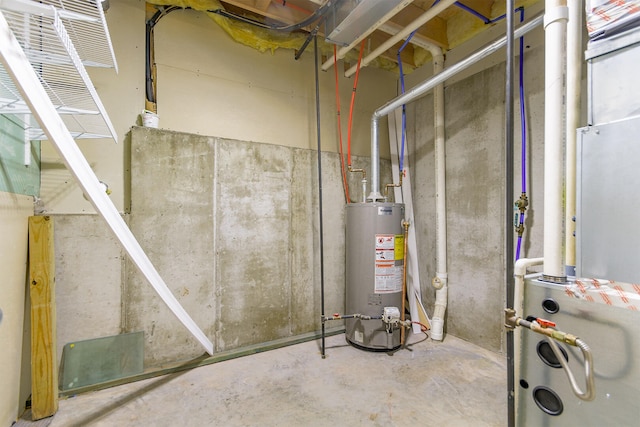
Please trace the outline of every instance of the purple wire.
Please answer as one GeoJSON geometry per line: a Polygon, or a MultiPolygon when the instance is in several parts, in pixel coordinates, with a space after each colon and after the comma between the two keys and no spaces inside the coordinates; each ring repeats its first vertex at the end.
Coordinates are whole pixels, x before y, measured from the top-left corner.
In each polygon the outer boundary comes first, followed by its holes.
{"type": "MultiPolygon", "coordinates": [[[[526,194],[526,124],[526,120],[524,96],[524,38],[520,36],[519,45],[520,54],[519,61],[519,88],[520,98],[521,132],[522,147],[521,150],[522,193],[526,194]]],[[[518,236],[517,247],[515,257],[516,261],[520,258],[520,254],[522,235],[518,236]]],[[[524,18],[524,8],[519,8],[520,14],[520,22],[523,22],[524,18]]],[[[519,221],[519,225],[524,225],[524,212],[520,214],[519,221]]]]}
{"type": "MultiPolygon", "coordinates": [[[[399,173],[403,175],[404,159],[405,142],[406,120],[406,109],[404,103],[402,106],[401,142],[401,151],[399,161],[399,173]]],[[[397,53],[397,58],[399,67],[401,87],[401,93],[405,94],[404,77],[401,57],[401,53],[410,41],[418,29],[416,29],[410,34],[400,48],[397,53]]]]}
{"type": "MultiPolygon", "coordinates": [[[[463,4],[464,3],[458,2],[456,0],[455,5],[456,6],[468,12],[482,20],[485,24],[487,24],[491,23],[491,20],[472,8],[463,4]]],[[[432,7],[436,5],[441,0],[436,0],[432,5],[432,7]]]]}

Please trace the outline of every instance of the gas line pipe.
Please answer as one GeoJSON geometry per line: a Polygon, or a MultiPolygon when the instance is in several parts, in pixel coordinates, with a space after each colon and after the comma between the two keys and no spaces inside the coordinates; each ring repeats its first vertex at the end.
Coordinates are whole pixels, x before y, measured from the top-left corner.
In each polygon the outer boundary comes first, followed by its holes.
{"type": "Polygon", "coordinates": [[[539,334],[545,335],[556,357],[565,371],[571,386],[572,390],[577,397],[585,401],[592,401],[596,397],[593,364],[593,359],[590,347],[581,339],[574,335],[555,329],[556,323],[547,320],[538,318],[533,321],[529,321],[518,317],[515,310],[509,308],[505,310],[505,325],[507,328],[514,329],[518,326],[526,328],[539,334]],[[586,386],[586,390],[582,391],[578,385],[574,375],[555,341],[559,341],[569,345],[577,347],[581,350],[584,360],[584,367],[586,386]]]}

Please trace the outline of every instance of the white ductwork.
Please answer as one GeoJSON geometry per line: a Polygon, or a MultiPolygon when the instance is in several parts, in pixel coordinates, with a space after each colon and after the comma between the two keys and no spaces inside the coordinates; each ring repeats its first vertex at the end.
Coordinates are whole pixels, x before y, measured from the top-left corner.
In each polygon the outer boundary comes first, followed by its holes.
{"type": "Polygon", "coordinates": [[[391,9],[385,14],[379,18],[376,22],[371,25],[367,25],[367,29],[363,29],[362,33],[346,46],[341,48],[337,52],[337,54],[326,60],[322,65],[322,70],[325,71],[329,69],[337,60],[341,59],[364,39],[394,16],[401,10],[408,6],[414,0],[405,0],[391,9]]]}
{"type": "MultiPolygon", "coordinates": [[[[398,42],[407,38],[409,34],[420,27],[455,3],[457,0],[442,0],[427,11],[381,45],[368,55],[361,60],[361,67],[365,67],[375,59],[398,42]]],[[[349,68],[345,74],[348,78],[356,72],[357,66],[349,68]]]]}
{"type": "Polygon", "coordinates": [[[565,41],[568,12],[566,5],[566,0],[546,0],[544,20],[545,34],[545,108],[544,157],[545,161],[544,174],[544,264],[543,272],[544,280],[555,282],[565,282],[565,275],[562,248],[564,238],[563,229],[563,218],[564,214],[563,201],[563,138],[564,134],[563,117],[563,99],[564,95],[563,82],[563,60],[565,53],[565,41]]]}

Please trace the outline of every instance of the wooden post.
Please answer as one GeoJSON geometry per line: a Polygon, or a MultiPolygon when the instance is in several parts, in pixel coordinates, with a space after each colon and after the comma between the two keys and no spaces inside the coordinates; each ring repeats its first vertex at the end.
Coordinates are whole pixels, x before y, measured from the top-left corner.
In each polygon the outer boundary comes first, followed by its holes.
{"type": "Polygon", "coordinates": [[[31,336],[32,402],[32,413],[33,421],[54,415],[58,408],[58,387],[56,347],[55,276],[55,265],[53,235],[53,223],[49,216],[31,216],[29,220],[29,283],[31,303],[31,336]]]}

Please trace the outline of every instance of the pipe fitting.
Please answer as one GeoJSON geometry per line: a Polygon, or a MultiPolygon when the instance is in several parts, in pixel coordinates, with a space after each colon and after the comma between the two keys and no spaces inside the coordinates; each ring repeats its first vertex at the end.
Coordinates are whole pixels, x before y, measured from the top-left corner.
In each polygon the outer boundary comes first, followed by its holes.
{"type": "Polygon", "coordinates": [[[362,202],[365,203],[366,201],[367,183],[366,174],[366,170],[361,168],[352,168],[352,164],[348,164],[348,172],[353,173],[362,173],[361,186],[362,184],[362,202]]]}
{"type": "Polygon", "coordinates": [[[441,289],[444,285],[444,284],[439,277],[438,278],[437,276],[432,279],[432,286],[437,290],[441,289]]]}
{"type": "Polygon", "coordinates": [[[545,30],[549,25],[558,21],[568,21],[569,17],[569,11],[566,5],[566,1],[561,0],[560,3],[564,3],[564,5],[560,5],[549,9],[545,11],[544,20],[543,27],[544,25],[545,30]]]}
{"type": "Polygon", "coordinates": [[[432,286],[437,290],[439,290],[446,286],[448,281],[448,277],[447,273],[436,273],[436,275],[432,280],[432,286]]]}
{"type": "Polygon", "coordinates": [[[397,183],[390,183],[385,185],[384,197],[386,201],[387,197],[388,199],[388,192],[390,187],[402,187],[403,179],[403,174],[401,171],[399,178],[399,182],[397,183]]]}
{"type": "Polygon", "coordinates": [[[526,193],[521,193],[520,197],[515,203],[515,205],[521,213],[525,212],[527,208],[529,203],[528,200],[526,193]]]}

